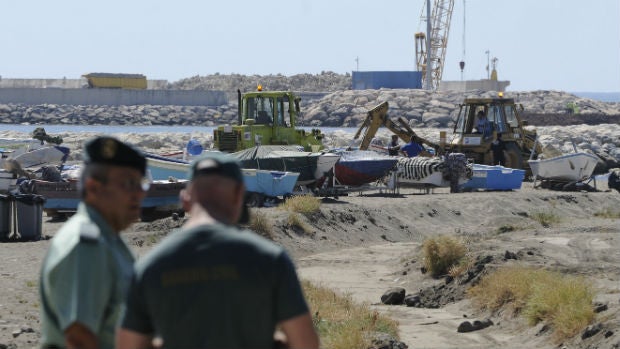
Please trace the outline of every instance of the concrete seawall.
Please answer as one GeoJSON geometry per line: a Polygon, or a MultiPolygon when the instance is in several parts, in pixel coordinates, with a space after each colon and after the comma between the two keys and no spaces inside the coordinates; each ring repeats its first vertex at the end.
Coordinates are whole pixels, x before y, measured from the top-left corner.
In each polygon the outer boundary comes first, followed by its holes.
{"type": "Polygon", "coordinates": [[[18,103],[30,105],[48,104],[71,105],[105,105],[109,106],[134,105],[170,105],[193,106],[218,106],[228,104],[228,99],[225,92],[219,91],[177,90],[132,90],[110,89],[95,89],[47,88],[0,88],[0,103],[18,103]]]}

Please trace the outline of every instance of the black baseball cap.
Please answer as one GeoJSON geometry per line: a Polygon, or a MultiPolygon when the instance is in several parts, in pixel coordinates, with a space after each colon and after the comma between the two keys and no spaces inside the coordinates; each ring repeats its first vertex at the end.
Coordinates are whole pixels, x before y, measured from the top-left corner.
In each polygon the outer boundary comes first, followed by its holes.
{"type": "Polygon", "coordinates": [[[191,180],[197,176],[202,175],[210,175],[214,174],[230,178],[240,183],[244,183],[240,163],[234,156],[216,151],[208,151],[193,161],[190,167],[189,178],[191,180]]]}

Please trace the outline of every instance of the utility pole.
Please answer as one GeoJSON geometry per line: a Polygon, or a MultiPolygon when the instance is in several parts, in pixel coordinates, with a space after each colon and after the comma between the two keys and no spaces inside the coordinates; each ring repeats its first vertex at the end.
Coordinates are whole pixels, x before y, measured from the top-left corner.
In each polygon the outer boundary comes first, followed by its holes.
{"type": "Polygon", "coordinates": [[[487,80],[491,79],[490,78],[490,52],[491,51],[487,50],[485,52],[487,56],[487,64],[486,68],[487,72],[487,80]]]}
{"type": "Polygon", "coordinates": [[[431,10],[430,0],[427,0],[426,5],[427,15],[427,19],[426,48],[427,52],[426,67],[426,90],[433,90],[432,76],[432,72],[433,66],[431,58],[431,10]]]}

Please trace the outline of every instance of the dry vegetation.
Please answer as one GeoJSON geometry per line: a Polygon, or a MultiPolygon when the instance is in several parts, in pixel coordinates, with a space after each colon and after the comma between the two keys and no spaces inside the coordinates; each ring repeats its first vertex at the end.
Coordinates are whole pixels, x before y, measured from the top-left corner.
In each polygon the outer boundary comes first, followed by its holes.
{"type": "Polygon", "coordinates": [[[384,333],[394,338],[398,338],[397,322],[370,309],[368,305],[354,303],[349,295],[340,295],[327,288],[314,285],[304,281],[303,283],[304,291],[310,307],[314,311],[313,321],[321,339],[322,347],[333,349],[363,349],[371,347],[374,336],[378,333],[384,333]]]}
{"type": "Polygon", "coordinates": [[[540,269],[536,269],[517,266],[510,266],[501,268],[483,278],[479,284],[469,289],[468,294],[478,307],[495,312],[501,309],[510,310],[513,315],[522,315],[530,325],[535,325],[541,322],[548,324],[553,331],[553,338],[559,342],[574,336],[584,330],[594,320],[594,312],[592,304],[594,293],[589,284],[580,278],[540,269]]]}
{"type": "Polygon", "coordinates": [[[540,223],[543,227],[547,228],[551,226],[560,222],[561,221],[560,216],[555,213],[551,211],[536,211],[538,212],[534,212],[529,215],[532,219],[540,223]]]}
{"type": "Polygon", "coordinates": [[[426,269],[434,278],[448,273],[457,274],[466,269],[468,263],[465,258],[467,250],[465,246],[459,239],[449,236],[441,236],[425,240],[422,246],[424,265],[426,269]]]}
{"type": "Polygon", "coordinates": [[[602,210],[595,213],[594,214],[595,217],[605,218],[612,219],[616,219],[620,218],[620,210],[615,210],[608,208],[606,208],[602,210]]]}
{"type": "Polygon", "coordinates": [[[266,214],[259,211],[251,211],[250,218],[249,228],[260,235],[269,239],[273,239],[273,227],[271,222],[266,214]]]}
{"type": "Polygon", "coordinates": [[[319,211],[321,202],[320,198],[309,195],[297,195],[287,199],[280,207],[285,210],[305,214],[311,214],[319,211]]]}

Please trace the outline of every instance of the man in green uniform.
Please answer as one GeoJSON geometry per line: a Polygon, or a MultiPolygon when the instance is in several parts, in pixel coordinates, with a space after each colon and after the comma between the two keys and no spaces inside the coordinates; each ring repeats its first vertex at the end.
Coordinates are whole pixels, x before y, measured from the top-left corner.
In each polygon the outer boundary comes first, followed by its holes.
{"type": "Polygon", "coordinates": [[[42,348],[114,348],[114,336],[133,270],[134,257],[119,235],[121,231],[127,228],[140,217],[142,200],[148,188],[148,183],[144,178],[146,167],[146,159],[138,150],[111,137],[100,137],[89,141],[85,146],[83,170],[80,181],[82,200],[75,215],[55,234],[42,266],[40,281],[40,292],[42,308],[42,348]]]}
{"type": "Polygon", "coordinates": [[[137,263],[120,329],[117,333],[117,349],[148,348],[154,338],[162,341],[163,348],[272,348],[276,326],[286,335],[290,348],[318,349],[319,341],[292,262],[283,248],[250,231],[234,227],[241,216],[245,189],[239,164],[232,156],[213,152],[194,160],[191,166],[188,186],[181,193],[181,202],[190,217],[181,230],[171,234],[137,263]]]}

